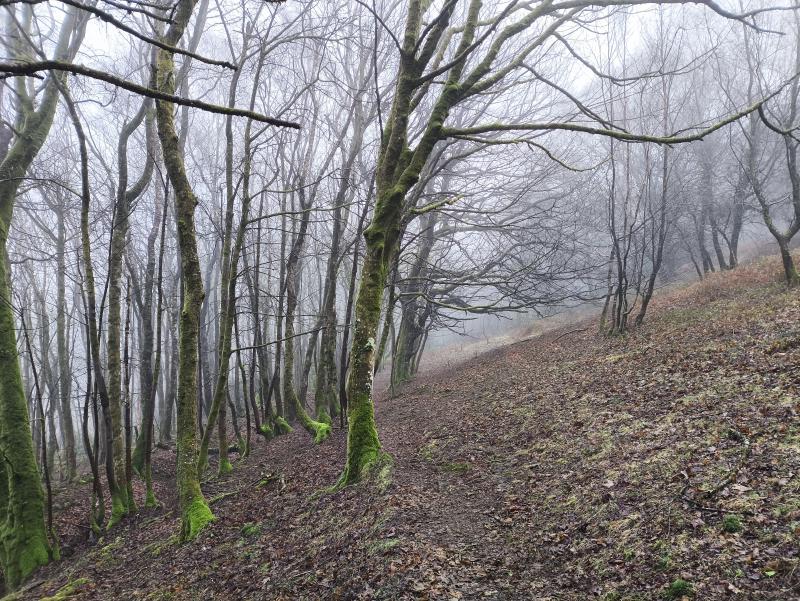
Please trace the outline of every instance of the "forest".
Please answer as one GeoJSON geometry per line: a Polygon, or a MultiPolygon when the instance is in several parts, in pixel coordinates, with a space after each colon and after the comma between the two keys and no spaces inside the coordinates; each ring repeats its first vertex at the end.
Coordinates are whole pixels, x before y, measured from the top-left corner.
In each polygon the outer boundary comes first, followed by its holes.
{"type": "Polygon", "coordinates": [[[96,0],[0,0],[0,247],[0,567],[3,599],[604,599],[800,599],[800,275],[797,268],[800,221],[800,6],[793,0],[96,0]]]}

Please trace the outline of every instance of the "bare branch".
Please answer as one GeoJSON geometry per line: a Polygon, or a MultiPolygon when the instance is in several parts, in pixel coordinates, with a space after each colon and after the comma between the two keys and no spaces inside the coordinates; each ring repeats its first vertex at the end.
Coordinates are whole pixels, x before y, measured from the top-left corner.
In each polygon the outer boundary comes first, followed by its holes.
{"type": "Polygon", "coordinates": [[[56,60],[46,60],[27,63],[0,63],[0,79],[15,76],[28,76],[43,71],[61,71],[81,75],[109,83],[118,87],[140,95],[155,99],[219,114],[244,117],[275,126],[297,129],[302,128],[298,123],[269,117],[256,112],[242,109],[230,108],[197,100],[164,93],[149,87],[138,84],[118,77],[105,72],[80,65],[56,60]]]}
{"type": "MultiPolygon", "coordinates": [[[[677,144],[702,140],[712,133],[756,111],[769,100],[776,96],[800,74],[796,74],[774,92],[753,105],[693,134],[685,135],[673,134],[666,136],[656,136],[631,133],[615,129],[605,129],[576,123],[560,122],[524,123],[511,124],[495,123],[460,129],[452,128],[443,128],[441,136],[446,137],[456,137],[473,136],[492,132],[509,131],[549,131],[558,130],[571,131],[603,136],[634,143],[677,144]]],[[[526,139],[519,142],[527,142],[526,139]]]]}

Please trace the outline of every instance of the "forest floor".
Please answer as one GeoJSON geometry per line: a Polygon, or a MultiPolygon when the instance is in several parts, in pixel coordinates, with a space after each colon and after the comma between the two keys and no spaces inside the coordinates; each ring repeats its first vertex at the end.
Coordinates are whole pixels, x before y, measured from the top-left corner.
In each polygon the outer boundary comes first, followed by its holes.
{"type": "Polygon", "coordinates": [[[658,296],[645,325],[625,337],[599,337],[595,320],[575,323],[421,376],[393,398],[379,397],[377,417],[382,443],[396,461],[389,486],[362,485],[318,497],[314,494],[337,480],[345,451],[344,431],[317,447],[301,429],[271,442],[256,441],[254,453],[225,478],[209,480],[203,487],[218,520],[190,544],[176,544],[177,523],[171,486],[173,457],[165,450],[156,455],[158,490],[164,509],[141,511],[91,545],[85,538],[87,484],[58,496],[57,526],[65,539],[64,559],[38,573],[22,599],[72,592],[74,599],[177,600],[212,599],[504,599],[633,601],[655,599],[800,599],[800,295],[782,286],[778,262],[768,259],[658,296]]]}

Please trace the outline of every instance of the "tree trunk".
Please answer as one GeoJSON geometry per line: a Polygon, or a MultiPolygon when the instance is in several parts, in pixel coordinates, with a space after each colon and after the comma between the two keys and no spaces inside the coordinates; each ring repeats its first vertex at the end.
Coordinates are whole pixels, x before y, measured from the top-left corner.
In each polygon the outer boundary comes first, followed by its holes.
{"type": "Polygon", "coordinates": [[[746,175],[742,174],[740,176],[735,189],[733,202],[732,229],[729,244],[729,255],[728,264],[730,269],[736,268],[739,262],[738,249],[743,223],[745,207],[745,193],[744,188],[746,184],[746,175]]]}
{"type": "Polygon", "coordinates": [[[799,285],[800,285],[800,275],[797,270],[789,246],[789,240],[783,237],[777,239],[779,245],[781,257],[787,284],[791,289],[799,285]]]}
{"type": "MultiPolygon", "coordinates": [[[[146,488],[145,507],[154,507],[158,505],[152,485],[152,453],[154,433],[154,420],[156,400],[156,392],[162,365],[162,320],[163,298],[163,273],[164,247],[167,211],[164,205],[164,195],[157,193],[162,188],[157,185],[156,201],[157,205],[154,220],[154,225],[160,221],[160,239],[158,255],[158,269],[156,283],[156,330],[155,345],[156,349],[155,362],[151,375],[142,419],[141,439],[144,450],[143,472],[146,488]]],[[[148,258],[148,270],[150,270],[150,262],[148,258]]],[[[150,300],[146,305],[152,305],[150,300]]],[[[171,415],[171,406],[169,413],[171,415]]]]}
{"type": "Polygon", "coordinates": [[[381,301],[389,263],[383,255],[383,246],[374,229],[369,228],[365,234],[367,245],[357,300],[355,304],[355,317],[347,398],[348,432],[348,443],[346,465],[340,481],[342,485],[352,484],[366,477],[369,471],[382,455],[381,447],[375,423],[372,390],[377,331],[381,310],[381,301]]]}
{"type": "MultiPolygon", "coordinates": [[[[4,460],[0,465],[0,561],[7,588],[14,589],[39,566],[48,563],[53,557],[53,551],[48,540],[44,515],[44,496],[34,454],[29,416],[18,356],[10,271],[7,252],[8,234],[11,226],[17,191],[30,165],[42,146],[53,122],[58,98],[57,82],[65,81],[65,77],[51,72],[46,82],[39,106],[36,110],[27,91],[25,78],[16,78],[16,88],[20,110],[16,128],[19,134],[0,165],[0,445],[4,460]]],[[[77,10],[70,10],[61,27],[54,55],[58,60],[70,60],[74,54],[69,48],[78,49],[83,34],[82,21],[78,27],[77,10]]]]}
{"type": "Polygon", "coordinates": [[[129,138],[144,120],[150,101],[145,99],[134,118],[123,126],[118,143],[117,151],[119,178],[111,238],[111,246],[109,255],[108,322],[107,345],[108,349],[109,401],[113,441],[112,450],[118,487],[111,492],[112,500],[111,524],[117,523],[122,517],[135,509],[135,502],[127,492],[131,489],[126,467],[126,446],[123,431],[123,377],[120,353],[121,339],[121,285],[124,257],[128,234],[129,216],[131,204],[145,189],[149,181],[152,168],[149,161],[142,178],[129,190],[128,185],[127,146],[129,138]]]}
{"type": "Polygon", "coordinates": [[[159,436],[160,443],[165,444],[172,441],[172,425],[174,409],[176,403],[177,391],[178,356],[178,342],[177,329],[179,318],[178,284],[175,284],[171,310],[167,312],[170,336],[169,372],[165,396],[163,400],[159,436]]]}
{"type": "Polygon", "coordinates": [[[61,422],[63,434],[65,459],[66,463],[66,476],[68,480],[73,480],[77,475],[74,426],[72,416],[72,408],[70,400],[71,384],[70,355],[67,347],[66,330],[66,310],[65,287],[66,263],[65,257],[66,249],[65,208],[61,202],[57,217],[58,221],[57,230],[57,322],[57,340],[59,375],[59,387],[61,410],[61,422]]]}
{"type": "Polygon", "coordinates": [[[329,423],[314,420],[309,416],[297,394],[294,383],[294,355],[295,315],[297,304],[297,287],[299,279],[299,262],[310,219],[310,207],[301,202],[303,213],[300,226],[289,255],[286,265],[284,286],[286,303],[284,337],[283,397],[285,402],[292,407],[294,413],[304,428],[313,436],[316,443],[321,443],[330,436],[331,430],[329,423]]]}
{"type": "MultiPolygon", "coordinates": [[[[177,481],[179,508],[182,523],[181,540],[192,540],[214,518],[203,496],[200,486],[197,460],[196,403],[198,388],[197,378],[199,315],[204,296],[194,221],[194,214],[197,201],[187,178],[174,122],[174,104],[158,100],[156,112],[159,136],[166,169],[173,187],[184,291],[184,298],[180,328],[177,409],[177,481]]],[[[156,68],[157,86],[160,91],[170,94],[175,92],[175,69],[173,53],[162,49],[157,53],[156,68]]],[[[167,43],[177,46],[191,17],[195,0],[179,0],[170,26],[164,38],[167,43]]]]}
{"type": "Polygon", "coordinates": [[[130,354],[129,349],[130,339],[131,306],[130,299],[130,281],[129,278],[126,282],[126,297],[125,304],[126,316],[124,330],[123,355],[123,390],[122,399],[124,414],[124,453],[126,488],[129,512],[135,512],[137,508],[134,499],[132,480],[133,473],[132,462],[132,407],[130,391],[130,354]]]}
{"type": "MultiPolygon", "coordinates": [[[[153,305],[156,271],[156,255],[161,251],[156,249],[156,242],[162,226],[163,202],[163,187],[156,185],[155,211],[147,241],[147,252],[143,290],[136,289],[137,301],[141,316],[140,331],[140,357],[139,376],[142,413],[139,431],[133,456],[133,468],[141,475],[145,477],[147,487],[146,504],[150,504],[152,500],[152,485],[145,473],[146,456],[148,452],[148,446],[152,446],[152,433],[155,410],[155,388],[157,384],[157,377],[154,371],[154,334],[153,305]]],[[[148,161],[155,153],[153,134],[153,115],[149,110],[146,123],[148,150],[148,161]]]]}
{"type": "MultiPolygon", "coordinates": [[[[360,254],[360,248],[364,226],[369,211],[370,203],[368,198],[364,203],[359,219],[355,234],[356,238],[353,247],[352,267],[349,279],[349,283],[341,350],[339,365],[339,388],[340,424],[343,428],[348,406],[347,387],[347,377],[350,346],[349,339],[356,295],[356,288],[358,273],[358,266],[360,254]]],[[[374,179],[369,191],[372,192],[374,184],[374,179]]]]}

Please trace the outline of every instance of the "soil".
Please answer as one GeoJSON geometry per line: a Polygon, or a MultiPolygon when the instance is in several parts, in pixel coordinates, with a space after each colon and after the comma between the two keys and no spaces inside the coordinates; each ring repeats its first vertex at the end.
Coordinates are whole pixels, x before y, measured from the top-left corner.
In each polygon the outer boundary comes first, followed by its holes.
{"type": "Polygon", "coordinates": [[[331,494],[323,490],[337,480],[346,450],[345,432],[339,428],[323,445],[315,445],[302,429],[268,443],[254,438],[255,451],[226,477],[211,479],[202,486],[217,520],[193,542],[180,545],[172,484],[174,452],[160,449],[155,456],[157,494],[164,507],[140,512],[94,541],[85,526],[89,483],[57,491],[56,526],[62,537],[64,559],[40,571],[20,596],[29,600],[72,591],[71,599],[193,600],[198,599],[505,599],[633,601],[693,597],[697,599],[800,600],[800,421],[800,295],[779,283],[780,267],[772,258],[659,296],[644,326],[619,338],[599,335],[596,319],[571,323],[442,369],[428,370],[392,397],[385,393],[376,400],[380,440],[395,461],[389,483],[368,482],[331,494]]]}

